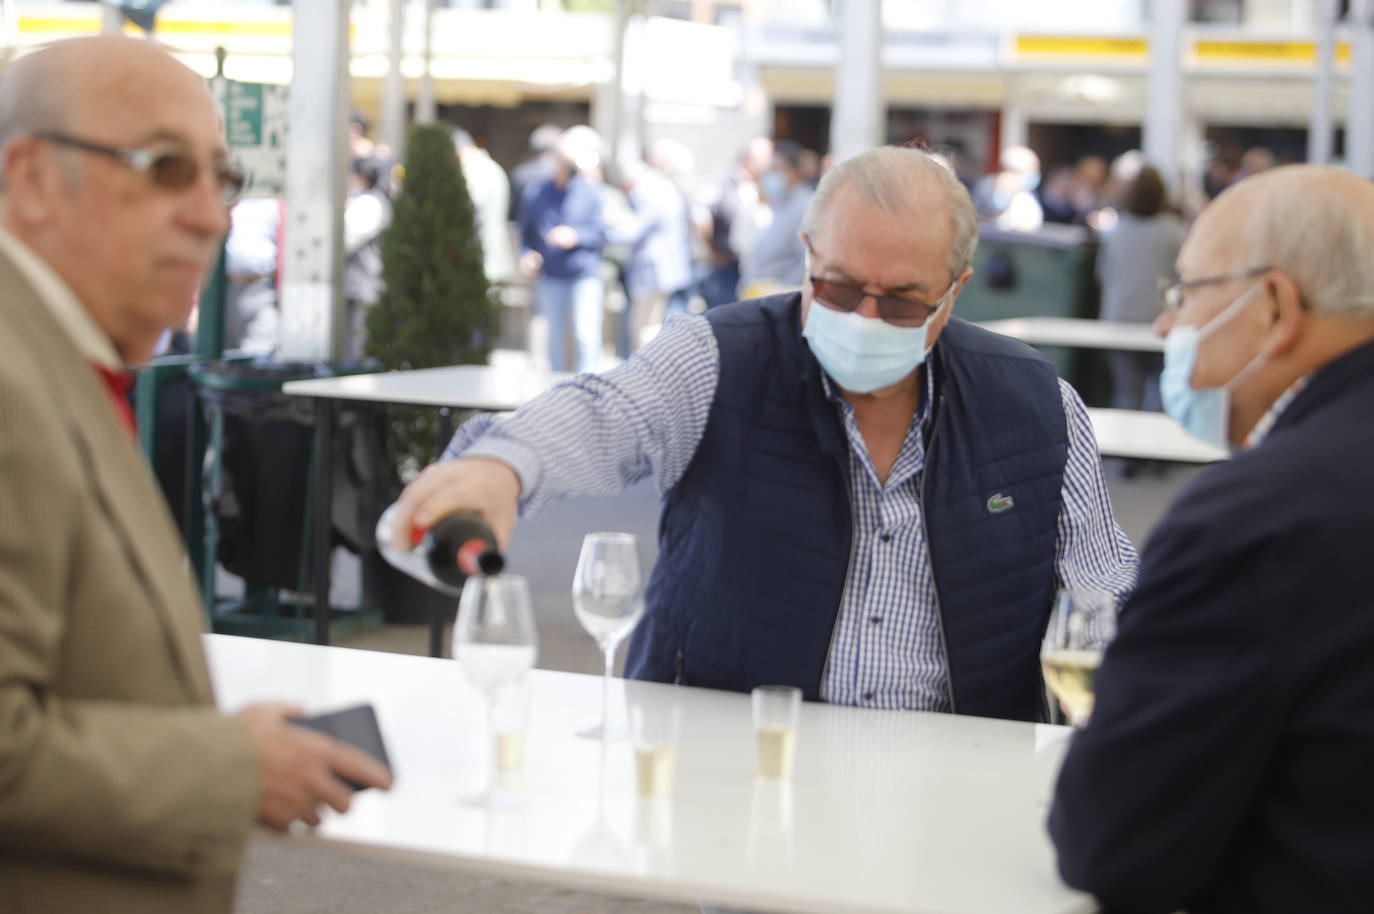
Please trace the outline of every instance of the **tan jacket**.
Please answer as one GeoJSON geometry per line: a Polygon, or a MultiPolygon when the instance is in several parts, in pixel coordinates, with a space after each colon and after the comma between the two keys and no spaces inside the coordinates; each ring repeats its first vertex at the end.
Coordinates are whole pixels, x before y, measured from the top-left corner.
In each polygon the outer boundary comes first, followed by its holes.
{"type": "Polygon", "coordinates": [[[234,877],[256,807],[257,777],[251,741],[241,722],[216,714],[201,641],[202,613],[169,512],[135,446],[116,416],[102,383],[42,301],[5,256],[0,255],[0,910],[8,914],[67,912],[227,912],[232,906],[234,877]]]}

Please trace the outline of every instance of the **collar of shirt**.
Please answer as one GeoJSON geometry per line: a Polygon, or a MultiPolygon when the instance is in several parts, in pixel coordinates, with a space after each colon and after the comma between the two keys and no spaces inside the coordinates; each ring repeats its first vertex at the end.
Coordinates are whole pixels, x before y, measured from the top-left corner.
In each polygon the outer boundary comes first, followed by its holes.
{"type": "Polygon", "coordinates": [[[11,259],[23,277],[29,282],[85,358],[96,365],[113,372],[122,372],[126,370],[112,343],[71,289],[45,261],[15,236],[0,228],[0,250],[11,259]]]}
{"type": "MultiPolygon", "coordinates": [[[[927,355],[923,365],[926,381],[922,387],[917,413],[918,423],[923,430],[928,427],[931,417],[931,404],[934,398],[935,380],[932,353],[927,355]]],[[[823,368],[820,373],[825,394],[830,401],[845,408],[851,406],[844,398],[838,386],[833,383],[823,368]]]]}
{"type": "Polygon", "coordinates": [[[1282,394],[1275,401],[1264,414],[1246,438],[1245,445],[1248,450],[1259,446],[1268,435],[1282,414],[1309,382],[1312,375],[1308,374],[1301,377],[1282,394]]]}

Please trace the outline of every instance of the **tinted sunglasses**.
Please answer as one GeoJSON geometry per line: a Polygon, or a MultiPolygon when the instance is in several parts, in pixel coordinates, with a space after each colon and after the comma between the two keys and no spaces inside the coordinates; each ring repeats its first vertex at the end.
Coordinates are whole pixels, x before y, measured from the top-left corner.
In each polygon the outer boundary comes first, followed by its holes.
{"type": "MultiPolygon", "coordinates": [[[[39,131],[33,135],[41,140],[111,158],[144,175],[157,187],[174,192],[184,191],[193,185],[201,175],[202,164],[188,153],[161,145],[152,145],[144,147],[115,147],[77,137],[58,131],[39,131]]],[[[233,205],[243,190],[247,180],[243,174],[224,162],[216,162],[211,165],[222,202],[225,206],[233,205]]]]}
{"type": "Polygon", "coordinates": [[[892,294],[874,294],[854,285],[811,275],[810,279],[815,299],[823,305],[842,312],[851,312],[859,308],[865,298],[872,298],[883,321],[897,326],[920,327],[943,306],[953,292],[957,283],[957,279],[936,303],[928,304],[892,294]]]}

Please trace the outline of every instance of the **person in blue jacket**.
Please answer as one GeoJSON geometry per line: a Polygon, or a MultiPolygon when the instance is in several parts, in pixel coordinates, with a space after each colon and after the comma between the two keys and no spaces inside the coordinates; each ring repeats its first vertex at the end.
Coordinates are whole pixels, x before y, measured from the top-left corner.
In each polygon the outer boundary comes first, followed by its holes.
{"type": "Polygon", "coordinates": [[[566,335],[571,328],[575,344],[577,372],[596,370],[601,359],[604,282],[601,274],[606,233],[599,189],[579,172],[582,168],[595,167],[600,154],[585,138],[589,131],[573,128],[563,134],[553,154],[553,176],[527,187],[519,210],[520,266],[525,275],[535,279],[537,306],[548,322],[550,366],[557,372],[569,368],[565,353],[566,335]]]}

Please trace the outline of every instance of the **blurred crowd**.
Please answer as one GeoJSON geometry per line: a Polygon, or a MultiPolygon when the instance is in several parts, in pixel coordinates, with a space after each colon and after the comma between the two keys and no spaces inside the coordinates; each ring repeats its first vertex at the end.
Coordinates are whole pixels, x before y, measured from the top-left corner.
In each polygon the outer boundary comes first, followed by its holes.
{"type": "MultiPolygon", "coordinates": [[[[806,255],[799,237],[802,216],[830,159],[790,141],[758,137],[744,144],[726,169],[700,174],[690,149],[666,137],[650,142],[642,158],[611,163],[605,139],[585,124],[564,128],[549,124],[533,130],[525,159],[507,173],[465,128],[453,128],[453,145],[472,199],[487,278],[497,299],[525,314],[523,343],[536,361],[556,370],[595,370],[650,341],[668,317],[798,288],[805,279],[806,255]]],[[[971,175],[956,151],[935,153],[969,190],[984,225],[1011,232],[1039,232],[1047,225],[1080,226],[1097,239],[1096,277],[1101,286],[1101,319],[1149,324],[1160,314],[1158,286],[1171,275],[1190,211],[1206,201],[1172,198],[1163,176],[1135,149],[1109,160],[1093,154],[1043,172],[1040,157],[1026,146],[1003,149],[995,171],[971,175]]],[[[390,222],[395,166],[392,150],[369,139],[367,120],[355,115],[350,126],[351,165],[345,214],[345,285],[351,357],[360,355],[365,329],[363,317],[382,291],[380,236],[390,222]]],[[[227,248],[229,295],[226,348],[268,354],[276,348],[282,201],[250,198],[236,205],[227,248]]],[[[1157,409],[1158,355],[1116,352],[1110,356],[1114,407],[1157,409]]],[[[1270,150],[1256,147],[1232,162],[1218,155],[1206,168],[1202,191],[1206,198],[1278,162],[1270,150]]]]}
{"type": "MultiPolygon", "coordinates": [[[[610,165],[605,140],[590,127],[543,125],[531,133],[527,158],[507,173],[465,128],[453,128],[453,143],[474,208],[486,276],[497,297],[508,304],[532,304],[528,324],[530,354],[555,370],[600,368],[611,353],[622,359],[653,337],[669,316],[799,287],[805,268],[799,233],[802,215],[822,173],[823,159],[815,151],[761,137],[746,143],[729,167],[716,174],[698,175],[693,154],[681,143],[664,138],[651,143],[642,158],[610,165]]],[[[235,205],[226,256],[229,285],[225,348],[267,355],[277,347],[283,200],[247,199],[235,205]]],[[[380,236],[390,223],[395,164],[391,150],[368,139],[369,123],[355,115],[350,128],[351,164],[344,220],[345,282],[351,357],[361,353],[366,312],[382,291],[380,236]]]]}

